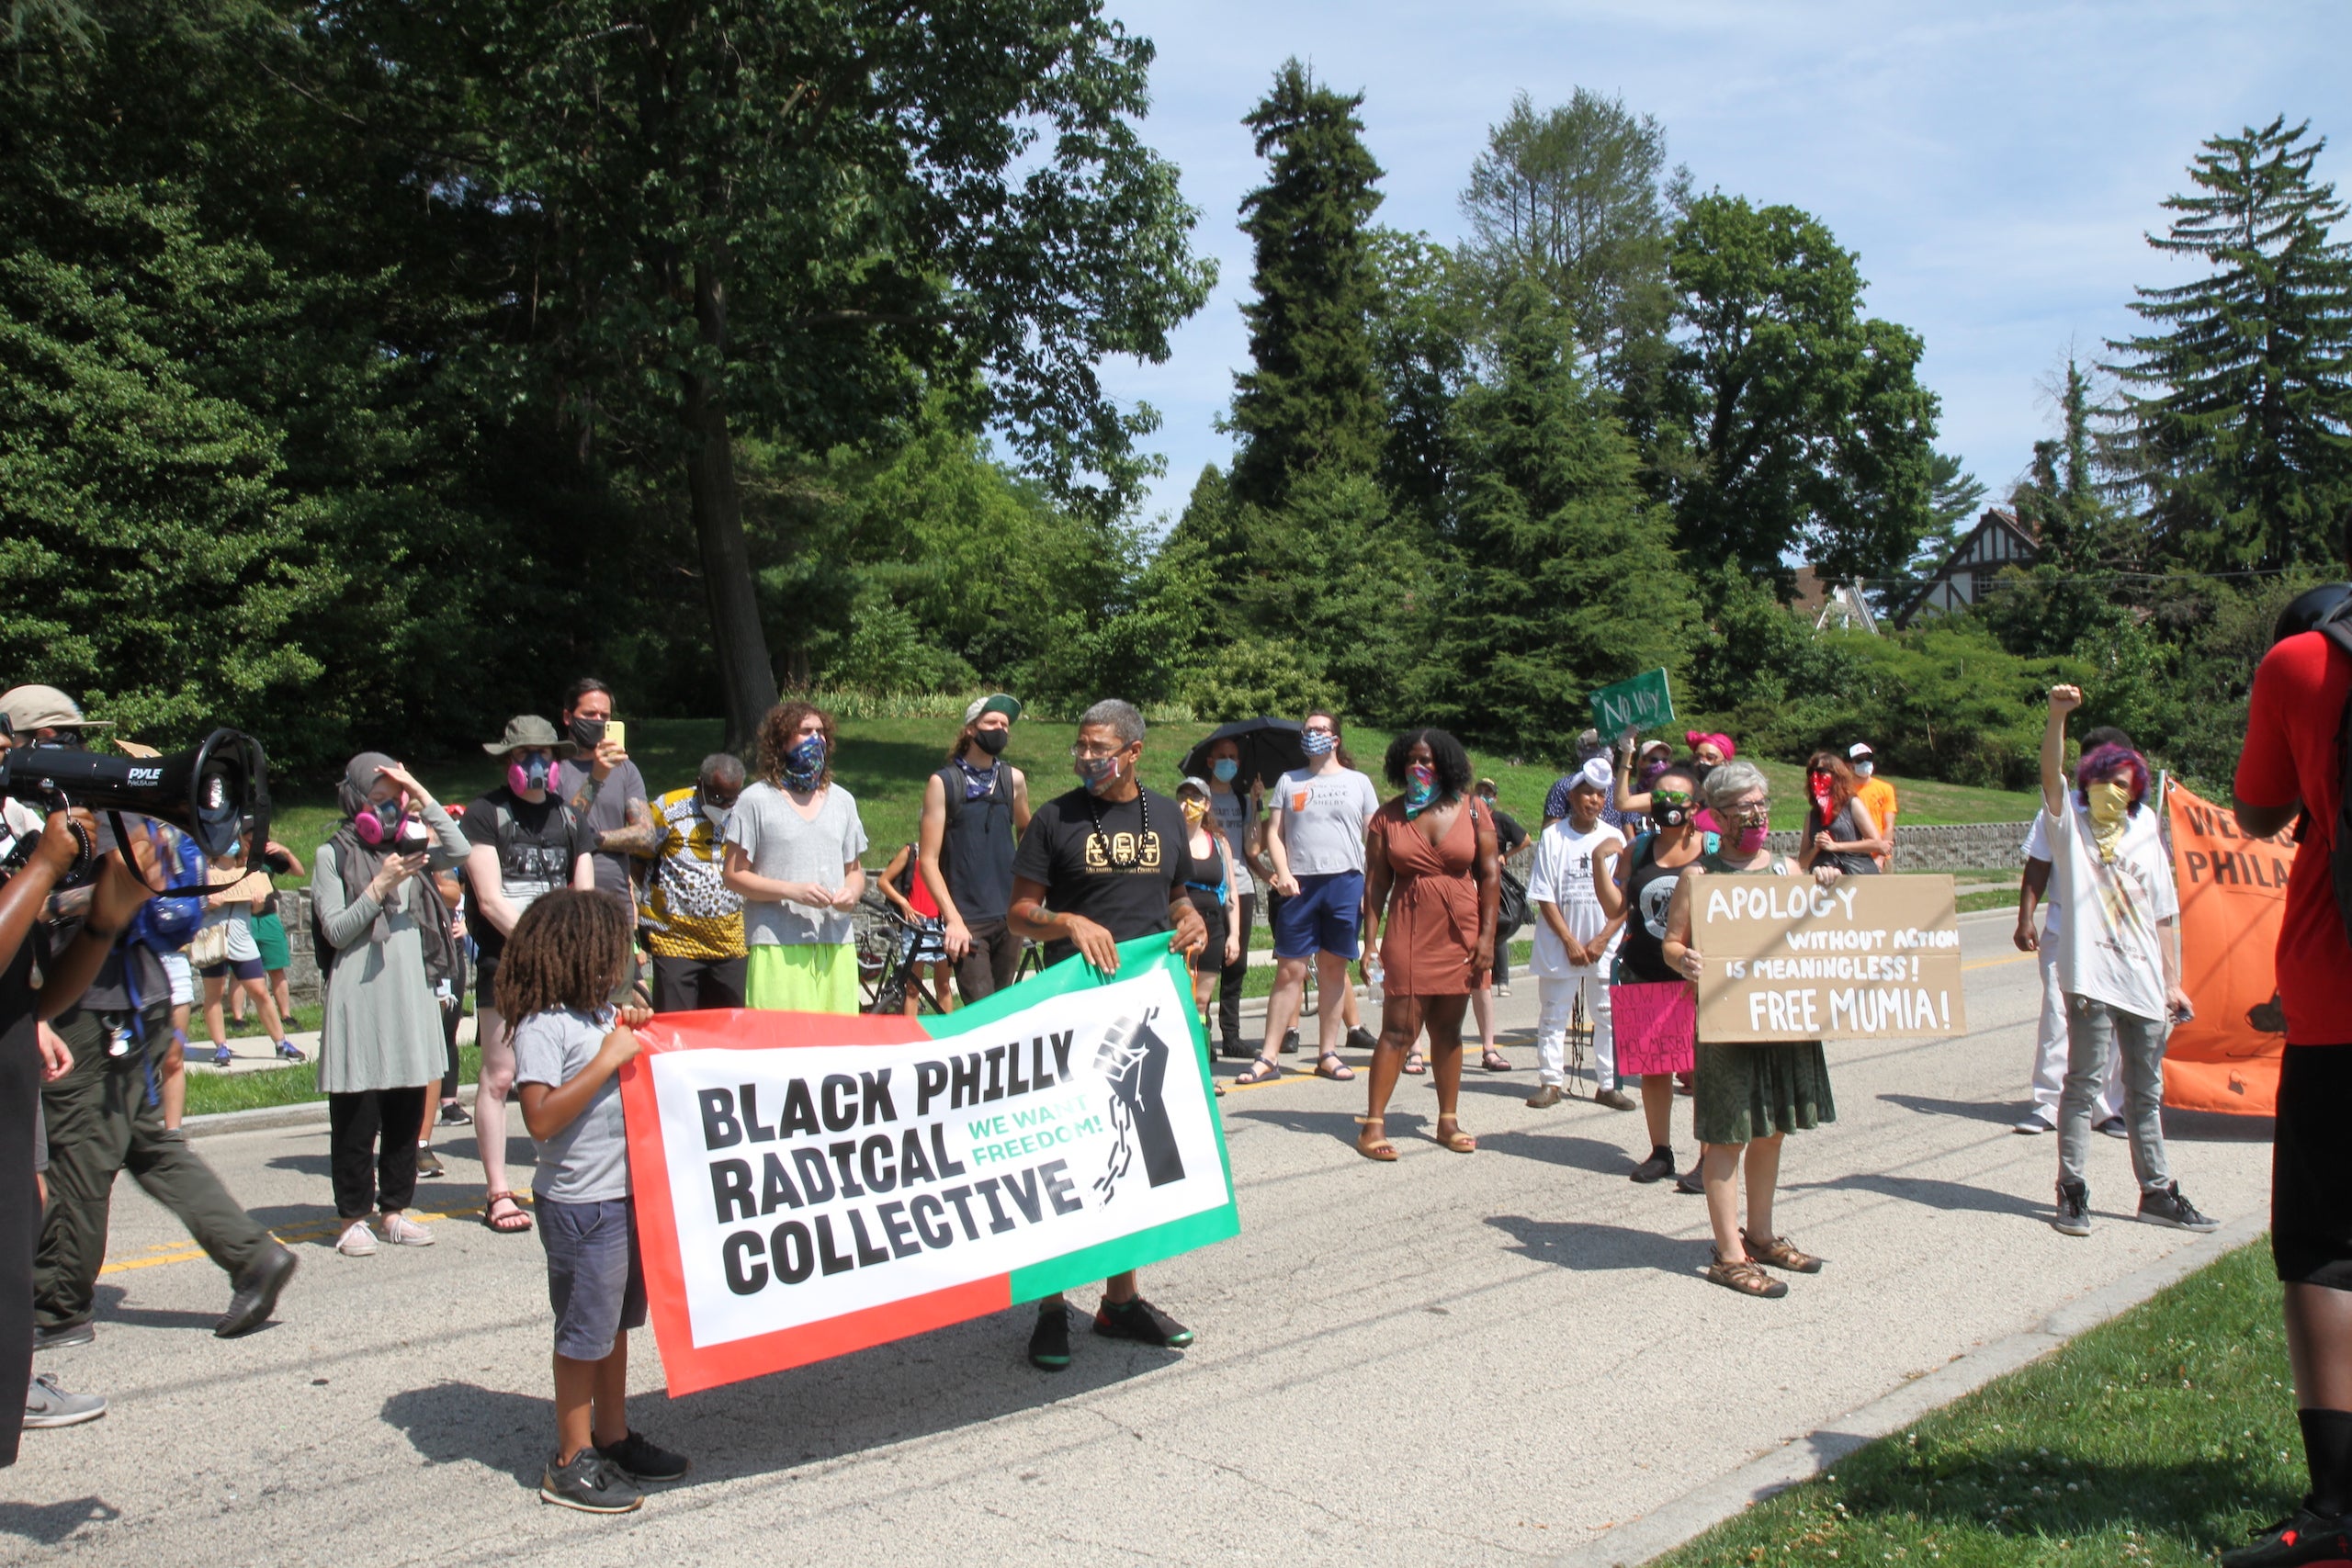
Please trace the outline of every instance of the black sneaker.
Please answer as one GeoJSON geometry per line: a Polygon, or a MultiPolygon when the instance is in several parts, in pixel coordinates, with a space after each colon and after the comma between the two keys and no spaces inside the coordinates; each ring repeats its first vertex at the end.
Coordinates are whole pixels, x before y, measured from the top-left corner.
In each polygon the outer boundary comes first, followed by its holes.
{"type": "Polygon", "coordinates": [[[1378,1043],[1377,1036],[1359,1024],[1347,1032],[1345,1042],[1349,1049],[1368,1053],[1375,1051],[1378,1043]]]}
{"type": "Polygon", "coordinates": [[[2352,1562],[2352,1517],[2315,1515],[2305,1503],[2289,1517],[2256,1534],[2257,1538],[2252,1544],[2221,1553],[2221,1568],[2310,1568],[2352,1562]]]}
{"type": "Polygon", "coordinates": [[[449,1100],[442,1102],[439,1108],[438,1120],[441,1124],[456,1126],[471,1124],[473,1119],[458,1100],[449,1100]]]}
{"type": "Polygon", "coordinates": [[[584,1448],[567,1464],[560,1463],[557,1456],[551,1455],[543,1472],[538,1494],[542,1501],[594,1514],[619,1514],[637,1510],[643,1505],[644,1494],[615,1465],[592,1447],[584,1448]]]}
{"type": "Polygon", "coordinates": [[[2220,1222],[2198,1211],[2181,1193],[2177,1181],[2158,1191],[2143,1191],[2140,1201],[2137,1217],[2141,1222],[2208,1234],[2219,1228],[2220,1222]]]}
{"type": "Polygon", "coordinates": [[[2078,1181],[2062,1181],[2058,1184],[2055,1208],[2051,1224],[2062,1234],[2079,1236],[2089,1235],[2090,1227],[2086,1185],[2078,1181]]]}
{"type": "Polygon", "coordinates": [[[1630,1175],[1632,1181],[1642,1184],[1652,1184],[1675,1175],[1674,1162],[1670,1149],[1657,1149],[1634,1167],[1630,1175]]]}
{"type": "Polygon", "coordinates": [[[37,1352],[53,1350],[90,1344],[95,1340],[95,1325],[87,1319],[78,1323],[51,1326],[37,1326],[34,1335],[34,1348],[37,1352]]]}
{"type": "Polygon", "coordinates": [[[1221,1059],[1227,1061],[1246,1061],[1255,1056],[1255,1050],[1238,1038],[1228,1037],[1223,1041],[1219,1054],[1221,1059]]]}
{"type": "Polygon", "coordinates": [[[633,1429],[617,1443],[596,1446],[595,1452],[634,1483],[672,1483],[684,1478],[690,1468],[690,1461],[683,1455],[664,1450],[633,1429]]]}
{"type": "Polygon", "coordinates": [[[1056,1371],[1066,1370],[1071,1361],[1068,1311],[1065,1304],[1057,1302],[1052,1307],[1039,1311],[1029,1342],[1028,1357],[1032,1364],[1044,1371],[1056,1371]]]}
{"type": "Polygon", "coordinates": [[[445,1176],[446,1171],[435,1152],[428,1145],[420,1145],[417,1154],[417,1175],[419,1179],[438,1179],[445,1176]]]}
{"type": "Polygon", "coordinates": [[[1295,1027],[1286,1032],[1279,1049],[1280,1054],[1295,1054],[1301,1049],[1301,1038],[1299,1031],[1295,1027]]]}
{"type": "Polygon", "coordinates": [[[1120,1304],[1104,1299],[1094,1320],[1094,1332],[1104,1337],[1129,1339],[1167,1348],[1182,1348],[1194,1340],[1194,1333],[1139,1296],[1120,1304]]]}
{"type": "Polygon", "coordinates": [[[291,1251],[273,1240],[267,1251],[234,1279],[231,1305],[214,1328],[215,1337],[229,1338],[249,1333],[268,1320],[281,1292],[296,1269],[298,1260],[291,1251]]]}

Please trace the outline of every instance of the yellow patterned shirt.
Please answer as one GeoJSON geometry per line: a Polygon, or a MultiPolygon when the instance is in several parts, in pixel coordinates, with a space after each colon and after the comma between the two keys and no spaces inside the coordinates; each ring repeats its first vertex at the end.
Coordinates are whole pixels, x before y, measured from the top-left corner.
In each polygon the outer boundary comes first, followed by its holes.
{"type": "Polygon", "coordinates": [[[664,794],[651,806],[659,838],[655,864],[639,895],[639,915],[648,950],[656,956],[706,959],[741,957],[746,952],[741,897],[720,881],[723,848],[719,832],[699,808],[695,788],[687,787],[664,794]]]}

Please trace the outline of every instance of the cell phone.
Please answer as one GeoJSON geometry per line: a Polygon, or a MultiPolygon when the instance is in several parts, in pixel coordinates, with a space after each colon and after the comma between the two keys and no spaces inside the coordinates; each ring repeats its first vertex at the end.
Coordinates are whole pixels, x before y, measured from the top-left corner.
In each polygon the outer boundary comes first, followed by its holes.
{"type": "Polygon", "coordinates": [[[2195,1016],[2193,1008],[2186,1005],[2174,1008],[2170,1010],[2171,1021],[2177,1024],[2191,1021],[2195,1016]]]}
{"type": "Polygon", "coordinates": [[[607,720],[604,737],[624,752],[627,749],[626,721],[616,719],[607,720]]]}

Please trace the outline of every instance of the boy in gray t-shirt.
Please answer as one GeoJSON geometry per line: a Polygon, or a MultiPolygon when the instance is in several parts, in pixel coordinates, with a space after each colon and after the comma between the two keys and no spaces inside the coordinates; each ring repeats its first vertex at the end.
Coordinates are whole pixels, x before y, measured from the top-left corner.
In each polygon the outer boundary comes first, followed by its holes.
{"type": "MultiPolygon", "coordinates": [[[[605,1077],[584,1108],[568,1123],[543,1140],[533,1132],[537,1162],[531,1190],[537,1200],[578,1203],[626,1200],[631,1196],[623,1112],[616,1072],[605,1077]]],[[[609,1008],[593,1015],[568,1009],[541,1011],[518,1023],[514,1030],[517,1089],[533,1083],[558,1089],[579,1077],[596,1061],[607,1037],[622,1028],[616,1011],[609,1008]]]]}

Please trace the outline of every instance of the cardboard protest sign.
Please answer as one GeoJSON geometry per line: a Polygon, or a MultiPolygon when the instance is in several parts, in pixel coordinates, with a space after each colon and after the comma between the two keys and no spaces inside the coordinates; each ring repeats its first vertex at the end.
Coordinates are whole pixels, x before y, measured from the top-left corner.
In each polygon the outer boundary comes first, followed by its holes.
{"type": "Polygon", "coordinates": [[[1614,737],[1628,729],[1640,730],[1668,723],[1674,718],[1667,671],[1662,668],[1592,692],[1589,698],[1596,721],[1596,728],[1604,738],[1614,737]]]}
{"type": "Polygon", "coordinates": [[[651,1323],[673,1396],[918,1334],[1132,1269],[1238,1234],[1238,1218],[1205,1050],[1182,960],[1161,936],[1122,944],[1119,974],[1106,980],[1077,958],[947,1017],[796,1014],[745,1010],[659,1015],[646,1032],[655,1043],[620,1075],[651,1323]]]}
{"type": "Polygon", "coordinates": [[[1954,888],[1950,876],[1889,875],[1843,877],[1826,888],[1806,875],[1706,875],[1686,879],[1693,916],[1693,941],[1706,962],[1699,990],[1699,1039],[1709,1042],[1804,1041],[1838,1037],[1904,1037],[1943,1035],[1966,1032],[1954,888]]]}
{"type": "Polygon", "coordinates": [[[1695,1067],[1695,991],[1688,982],[1678,982],[1621,984],[1611,987],[1614,1066],[1622,1079],[1646,1075],[1689,1072],[1695,1067]]]}
{"type": "Polygon", "coordinates": [[[2170,1107],[2250,1115],[2273,1115],[2286,1027],[2277,993],[2275,957],[2296,845],[2287,834],[2256,840],[2242,832],[2233,812],[2175,784],[2165,799],[2172,860],[2180,905],[2183,985],[2196,1016],[2173,1027],[2164,1058],[2164,1101],[2170,1107]]]}

